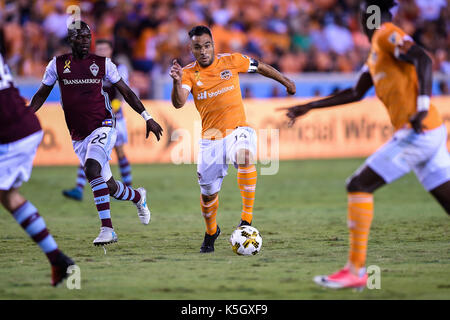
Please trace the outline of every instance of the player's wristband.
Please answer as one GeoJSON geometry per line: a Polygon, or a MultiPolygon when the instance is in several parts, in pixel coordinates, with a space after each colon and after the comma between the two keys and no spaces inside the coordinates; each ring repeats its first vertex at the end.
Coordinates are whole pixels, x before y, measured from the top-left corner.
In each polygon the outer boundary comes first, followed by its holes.
{"type": "Polygon", "coordinates": [[[419,112],[428,111],[430,106],[430,97],[426,95],[419,95],[417,99],[417,112],[419,112]]]}
{"type": "Polygon", "coordinates": [[[142,112],[141,115],[144,119],[146,121],[151,120],[149,119],[153,119],[152,118],[149,113],[145,110],[145,111],[142,112]]]}

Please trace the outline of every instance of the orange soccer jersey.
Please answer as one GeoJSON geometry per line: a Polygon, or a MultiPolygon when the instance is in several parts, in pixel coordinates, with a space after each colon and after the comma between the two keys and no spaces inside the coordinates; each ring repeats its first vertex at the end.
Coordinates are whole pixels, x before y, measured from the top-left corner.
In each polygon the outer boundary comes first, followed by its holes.
{"type": "Polygon", "coordinates": [[[224,137],[238,126],[247,126],[246,118],[241,93],[239,79],[239,73],[256,71],[256,66],[252,63],[252,59],[239,53],[231,54],[220,54],[215,57],[214,61],[210,66],[203,68],[196,61],[183,68],[182,86],[192,93],[196,107],[202,119],[202,137],[205,139],[215,139],[224,137]]]}
{"type": "MultiPolygon", "coordinates": [[[[417,99],[419,91],[417,74],[414,65],[398,59],[399,54],[408,50],[413,43],[412,38],[407,35],[403,30],[391,23],[384,23],[374,34],[372,40],[372,48],[367,64],[375,86],[376,94],[386,107],[395,130],[406,127],[410,127],[409,118],[417,112],[417,99]]],[[[428,114],[423,123],[426,129],[430,130],[438,127],[443,123],[440,115],[435,106],[431,105],[428,114]]]]}

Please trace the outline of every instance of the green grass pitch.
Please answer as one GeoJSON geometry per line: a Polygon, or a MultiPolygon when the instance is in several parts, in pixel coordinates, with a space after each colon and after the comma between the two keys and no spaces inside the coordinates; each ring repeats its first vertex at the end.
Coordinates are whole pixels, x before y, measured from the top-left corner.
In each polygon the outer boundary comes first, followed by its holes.
{"type": "MultiPolygon", "coordinates": [[[[347,258],[348,242],[345,179],[362,163],[363,159],[282,161],[277,175],[258,177],[253,226],[260,230],[263,238],[262,250],[257,256],[245,257],[234,255],[228,242],[228,238],[240,219],[241,200],[236,180],[236,170],[231,166],[221,190],[218,221],[223,233],[216,242],[216,252],[204,255],[198,253],[204,234],[204,223],[199,206],[199,194],[195,165],[133,165],[134,185],[147,187],[152,217],[150,224],[146,226],[140,224],[133,204],[116,201],[111,202],[112,220],[120,242],[107,246],[106,256],[101,247],[94,247],[91,242],[98,234],[100,225],[90,189],[86,186],[84,201],[80,203],[64,199],[60,190],[74,186],[76,167],[35,167],[29,182],[23,186],[22,193],[37,207],[62,250],[73,258],[81,269],[81,290],[68,290],[65,284],[57,288],[50,287],[50,267],[44,255],[4,209],[0,208],[0,299],[287,299],[450,299],[450,246],[449,217],[411,174],[379,190],[375,195],[375,214],[370,236],[367,264],[380,266],[381,273],[381,289],[366,290],[362,292],[326,290],[315,285],[312,280],[314,275],[331,273],[342,267],[347,258]]],[[[112,169],[118,178],[117,167],[112,169]]]]}

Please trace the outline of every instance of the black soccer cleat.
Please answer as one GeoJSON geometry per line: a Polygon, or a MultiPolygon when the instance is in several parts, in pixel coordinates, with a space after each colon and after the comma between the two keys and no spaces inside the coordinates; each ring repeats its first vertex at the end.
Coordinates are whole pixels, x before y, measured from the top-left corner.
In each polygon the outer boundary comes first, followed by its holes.
{"type": "Polygon", "coordinates": [[[205,234],[204,240],[200,249],[200,253],[207,253],[214,252],[214,244],[215,240],[219,237],[220,233],[220,229],[218,225],[217,227],[217,230],[215,234],[214,235],[210,235],[206,233],[205,234]]]}
{"type": "Polygon", "coordinates": [[[58,255],[57,262],[53,265],[52,266],[52,280],[51,285],[56,286],[62,282],[68,275],[67,270],[70,266],[75,264],[73,260],[65,255],[61,252],[60,251],[59,257],[58,255]]]}
{"type": "Polygon", "coordinates": [[[241,219],[239,224],[238,227],[238,228],[244,226],[251,226],[251,223],[250,223],[246,221],[241,219]]]}

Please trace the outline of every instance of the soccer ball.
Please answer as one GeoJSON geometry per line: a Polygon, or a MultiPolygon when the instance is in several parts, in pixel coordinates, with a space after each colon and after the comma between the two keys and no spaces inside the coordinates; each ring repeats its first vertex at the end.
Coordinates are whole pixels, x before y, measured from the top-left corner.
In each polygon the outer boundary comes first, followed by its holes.
{"type": "Polygon", "coordinates": [[[256,255],[260,250],[262,246],[262,238],[258,230],[251,226],[241,226],[236,229],[232,234],[230,240],[233,252],[239,255],[256,255]]]}

